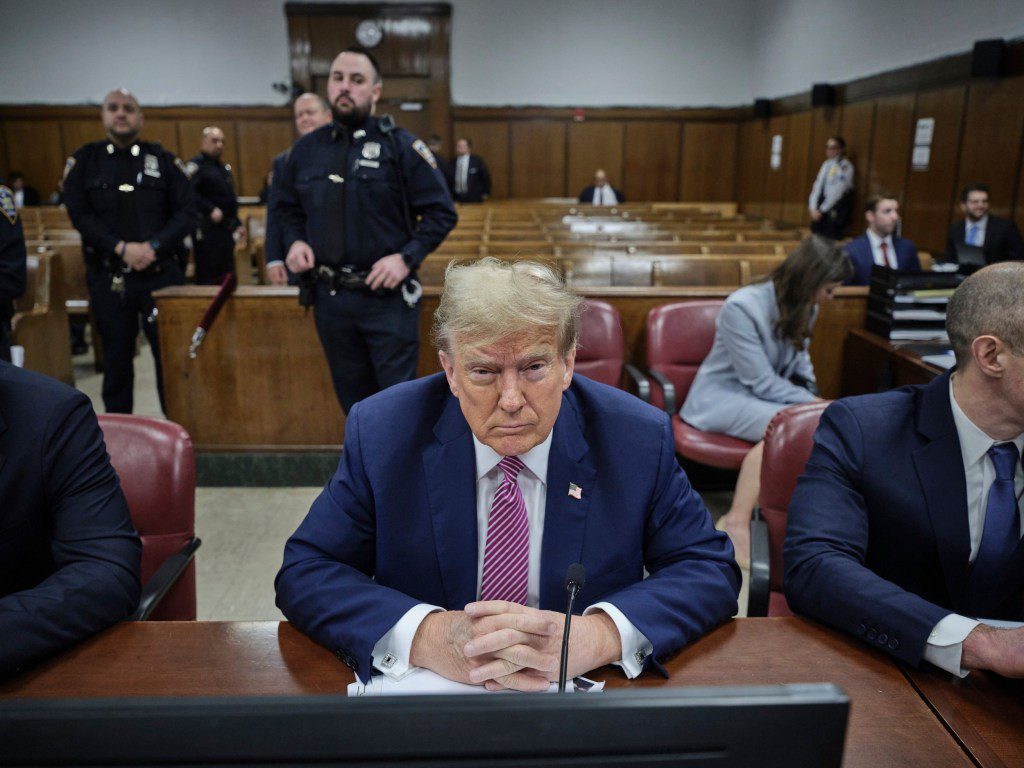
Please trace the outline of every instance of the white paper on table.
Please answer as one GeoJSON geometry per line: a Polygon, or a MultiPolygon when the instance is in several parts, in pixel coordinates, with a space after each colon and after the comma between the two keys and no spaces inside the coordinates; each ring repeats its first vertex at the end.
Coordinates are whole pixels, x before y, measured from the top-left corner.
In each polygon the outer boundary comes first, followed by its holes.
{"type": "Polygon", "coordinates": [[[942,353],[930,355],[926,355],[920,356],[923,362],[948,370],[955,365],[955,356],[951,349],[950,351],[942,353]]]}
{"type": "MultiPolygon", "coordinates": [[[[483,694],[492,693],[481,686],[470,685],[449,680],[427,669],[420,668],[411,671],[400,680],[395,680],[383,675],[376,675],[365,685],[358,680],[348,685],[347,696],[352,697],[396,695],[451,694],[483,694]]],[[[572,691],[578,693],[591,693],[603,691],[605,683],[592,681],[582,677],[577,677],[572,682],[572,691]]],[[[557,693],[557,683],[552,683],[547,693],[557,693]]]]}

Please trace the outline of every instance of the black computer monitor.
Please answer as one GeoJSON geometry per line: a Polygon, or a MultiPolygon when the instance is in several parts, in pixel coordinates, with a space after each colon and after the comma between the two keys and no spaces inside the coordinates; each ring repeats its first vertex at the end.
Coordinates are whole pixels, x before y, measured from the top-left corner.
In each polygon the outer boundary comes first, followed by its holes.
{"type": "Polygon", "coordinates": [[[960,273],[969,275],[981,268],[986,266],[987,262],[985,258],[983,249],[979,246],[963,243],[956,243],[956,255],[960,273]]]}
{"type": "Polygon", "coordinates": [[[4,766],[172,765],[293,766],[528,766],[532,768],[595,766],[663,767],[681,765],[829,768],[841,764],[849,701],[840,689],[829,684],[783,686],[639,689],[563,695],[400,696],[352,699],[341,697],[283,697],[0,701],[0,753],[4,766]]]}

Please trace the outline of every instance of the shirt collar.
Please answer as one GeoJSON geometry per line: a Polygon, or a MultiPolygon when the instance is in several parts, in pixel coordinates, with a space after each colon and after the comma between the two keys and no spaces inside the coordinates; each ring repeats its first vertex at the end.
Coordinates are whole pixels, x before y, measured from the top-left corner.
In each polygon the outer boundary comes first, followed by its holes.
{"type": "Polygon", "coordinates": [[[967,227],[975,226],[982,229],[986,227],[989,219],[989,214],[987,214],[976,222],[974,222],[968,219],[966,222],[967,227]]]}
{"type": "Polygon", "coordinates": [[[891,235],[883,238],[878,235],[872,230],[869,227],[866,232],[869,241],[873,247],[879,247],[883,241],[890,245],[892,245],[891,235]]]}
{"type": "MultiPolygon", "coordinates": [[[[995,441],[976,425],[970,419],[963,411],[955,399],[953,391],[953,379],[951,375],[949,386],[949,396],[954,422],[957,430],[964,462],[966,467],[971,467],[982,460],[991,446],[1000,441],[995,441]]],[[[1024,432],[1013,440],[1020,452],[1024,451],[1024,432]]]]}
{"type": "MultiPolygon", "coordinates": [[[[548,461],[552,440],[553,428],[545,440],[519,457],[526,467],[542,483],[546,484],[548,461]]],[[[480,480],[494,469],[503,458],[489,446],[482,443],[473,434],[476,464],[476,481],[480,480]]]]}

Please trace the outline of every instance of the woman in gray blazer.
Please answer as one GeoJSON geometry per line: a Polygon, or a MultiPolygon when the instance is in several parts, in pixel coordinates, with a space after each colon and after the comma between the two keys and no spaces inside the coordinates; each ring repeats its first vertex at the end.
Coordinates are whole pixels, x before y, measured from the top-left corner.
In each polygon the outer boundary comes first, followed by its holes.
{"type": "Polygon", "coordinates": [[[718,524],[733,540],[738,562],[749,567],[749,523],[759,490],[764,431],[774,415],[787,405],[817,400],[814,371],[807,351],[819,302],[830,299],[834,290],[853,273],[851,263],[834,241],[813,235],[805,239],[767,278],[733,292],[727,299],[717,319],[713,348],[701,365],[680,412],[682,420],[700,430],[728,435],[756,443],[741,466],[732,506],[718,524]]]}

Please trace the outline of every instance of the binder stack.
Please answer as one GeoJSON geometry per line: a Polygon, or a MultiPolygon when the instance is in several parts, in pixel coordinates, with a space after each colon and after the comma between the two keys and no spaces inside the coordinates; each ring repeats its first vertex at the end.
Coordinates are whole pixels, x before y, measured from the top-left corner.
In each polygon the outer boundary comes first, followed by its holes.
{"type": "Polygon", "coordinates": [[[949,342],[945,327],[946,307],[949,299],[964,277],[956,273],[899,271],[875,265],[872,270],[867,305],[866,330],[894,341],[910,341],[933,340],[949,342]]]}

